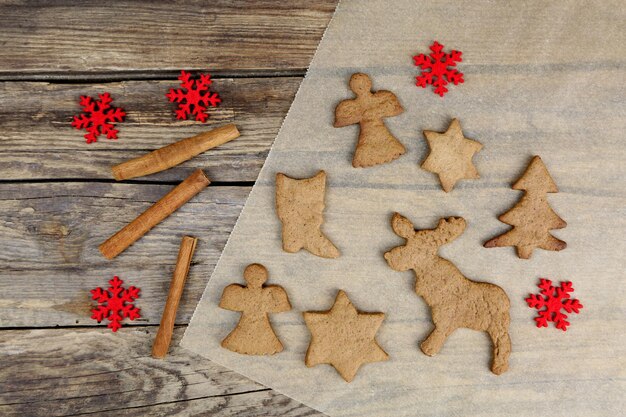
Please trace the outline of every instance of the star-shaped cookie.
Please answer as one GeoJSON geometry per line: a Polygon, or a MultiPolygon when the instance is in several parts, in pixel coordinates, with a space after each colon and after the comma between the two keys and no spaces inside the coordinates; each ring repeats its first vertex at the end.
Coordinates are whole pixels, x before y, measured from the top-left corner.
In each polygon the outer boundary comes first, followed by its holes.
{"type": "Polygon", "coordinates": [[[311,340],[305,358],[305,363],[308,368],[321,364],[329,364],[335,368],[345,381],[351,382],[362,364],[388,360],[388,355],[377,343],[375,336],[384,319],[385,313],[364,313],[357,311],[345,292],[340,290],[331,309],[327,311],[303,313],[305,322],[311,333],[311,340]]]}
{"type": "Polygon", "coordinates": [[[430,152],[428,156],[421,166],[424,169],[438,175],[442,186],[445,192],[450,192],[458,180],[463,179],[475,179],[479,178],[479,173],[473,164],[472,159],[475,153],[481,150],[483,145],[476,141],[467,138],[463,135],[460,123],[457,119],[453,119],[449,127],[446,132],[442,133],[425,130],[424,134],[430,148],[430,152]]]}

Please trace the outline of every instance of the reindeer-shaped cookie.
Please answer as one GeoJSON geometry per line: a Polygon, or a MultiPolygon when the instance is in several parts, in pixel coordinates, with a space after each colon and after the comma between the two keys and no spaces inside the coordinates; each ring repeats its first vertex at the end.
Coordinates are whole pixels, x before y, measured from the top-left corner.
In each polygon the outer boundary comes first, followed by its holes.
{"type": "Polygon", "coordinates": [[[406,239],[406,245],[396,247],[386,253],[384,257],[392,269],[399,271],[413,270],[416,277],[415,291],[429,306],[435,327],[426,340],[421,343],[420,348],[427,356],[432,356],[439,352],[448,336],[459,327],[468,328],[488,332],[493,344],[492,372],[499,375],[508,370],[508,360],[511,350],[511,344],[508,332],[510,320],[509,313],[510,301],[503,289],[496,285],[482,282],[475,282],[465,277],[454,264],[438,255],[439,247],[452,241],[462,234],[466,226],[465,219],[458,217],[441,218],[435,229],[415,230],[413,224],[400,214],[395,213],[392,218],[392,228],[397,235],[406,239]]]}

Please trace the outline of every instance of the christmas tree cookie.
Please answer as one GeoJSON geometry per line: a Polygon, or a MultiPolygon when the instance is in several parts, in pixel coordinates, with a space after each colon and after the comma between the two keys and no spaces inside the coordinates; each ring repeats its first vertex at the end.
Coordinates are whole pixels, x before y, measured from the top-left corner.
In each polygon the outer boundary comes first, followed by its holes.
{"type": "Polygon", "coordinates": [[[526,191],[520,201],[510,210],[500,216],[499,220],[514,227],[511,230],[488,241],[483,245],[487,248],[510,246],[515,246],[519,258],[526,259],[530,258],[534,249],[539,248],[552,251],[559,251],[566,248],[566,242],[558,239],[551,235],[549,231],[553,229],[560,229],[566,227],[567,223],[556,214],[547,201],[547,193],[557,193],[558,189],[542,160],[539,156],[534,156],[522,177],[513,185],[512,189],[526,191]]]}

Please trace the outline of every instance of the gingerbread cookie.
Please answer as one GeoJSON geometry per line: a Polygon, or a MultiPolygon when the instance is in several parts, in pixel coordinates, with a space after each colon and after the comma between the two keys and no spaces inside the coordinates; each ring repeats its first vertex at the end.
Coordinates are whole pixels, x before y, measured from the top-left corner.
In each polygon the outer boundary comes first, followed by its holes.
{"type": "Polygon", "coordinates": [[[346,293],[340,290],[331,309],[327,311],[303,313],[304,319],[311,334],[311,340],[306,353],[305,363],[308,368],[321,364],[328,364],[334,367],[346,382],[352,382],[358,370],[364,364],[388,360],[388,355],[378,344],[375,338],[377,332],[384,319],[385,313],[367,313],[359,312],[350,301],[346,293]]]}
{"type": "Polygon", "coordinates": [[[473,164],[472,159],[475,153],[481,150],[482,146],[479,142],[464,137],[460,123],[457,119],[453,119],[446,132],[442,133],[427,130],[423,132],[430,148],[430,153],[421,166],[425,170],[437,174],[443,189],[446,192],[450,192],[458,180],[462,179],[475,179],[479,178],[479,173],[473,164]]]}
{"type": "Polygon", "coordinates": [[[421,349],[427,356],[432,356],[439,352],[448,336],[458,328],[463,327],[487,332],[492,340],[493,348],[492,372],[498,375],[508,370],[508,360],[511,350],[511,344],[508,332],[510,320],[509,313],[510,301],[503,289],[493,284],[473,281],[465,277],[454,264],[438,255],[438,251],[441,246],[452,241],[462,234],[466,226],[465,219],[458,217],[441,218],[436,229],[415,230],[413,224],[407,219],[396,212],[392,218],[392,227],[395,233],[406,240],[406,245],[396,247],[386,253],[384,257],[391,268],[398,271],[413,270],[416,276],[415,291],[429,306],[435,327],[427,338],[421,344],[421,349]]]}
{"type": "Polygon", "coordinates": [[[499,220],[513,227],[511,230],[488,241],[483,246],[487,248],[510,246],[515,246],[519,258],[526,259],[530,258],[534,249],[539,248],[546,250],[559,251],[566,248],[566,242],[560,240],[548,233],[552,229],[560,229],[566,227],[567,223],[556,214],[550,206],[547,200],[547,193],[557,193],[558,189],[542,160],[539,156],[534,156],[524,174],[511,188],[526,191],[521,199],[511,210],[499,216],[499,220]]]}
{"type": "Polygon", "coordinates": [[[336,107],[334,127],[342,127],[358,123],[360,127],[358,142],[354,155],[352,165],[356,167],[367,167],[392,161],[405,153],[405,147],[389,132],[382,118],[397,116],[404,111],[396,96],[391,92],[383,90],[375,92],[371,92],[372,84],[368,74],[357,73],[352,75],[349,83],[350,89],[355,93],[356,98],[341,101],[336,107]]]}
{"type": "Polygon", "coordinates": [[[282,351],[284,347],[274,332],[268,317],[268,313],[288,312],[291,308],[286,292],[282,287],[274,285],[263,285],[269,276],[265,266],[258,264],[252,264],[247,266],[244,272],[244,276],[247,286],[236,284],[229,285],[224,289],[219,306],[224,309],[241,312],[241,317],[234,330],[222,341],[221,346],[235,352],[251,355],[271,355],[282,351]]]}
{"type": "Polygon", "coordinates": [[[320,171],[314,177],[302,179],[293,179],[281,173],[276,174],[276,207],[278,216],[282,224],[282,236],[283,250],[292,254],[303,248],[315,255],[326,258],[336,258],[340,255],[339,251],[333,244],[321,231],[321,226],[323,222],[324,198],[325,194],[326,175],[324,171],[320,171]]]}

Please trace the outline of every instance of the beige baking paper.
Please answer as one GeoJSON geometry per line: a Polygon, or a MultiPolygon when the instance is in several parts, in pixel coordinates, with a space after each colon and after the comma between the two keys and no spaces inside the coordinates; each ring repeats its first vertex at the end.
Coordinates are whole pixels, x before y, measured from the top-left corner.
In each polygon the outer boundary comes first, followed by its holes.
{"type": "Polygon", "coordinates": [[[625,9],[621,1],[414,1],[342,1],[340,4],[211,279],[181,344],[185,347],[331,416],[377,417],[420,416],[618,416],[624,413],[626,339],[625,332],[626,211],[625,76],[625,9]],[[382,253],[403,242],[388,226],[394,210],[406,215],[418,228],[435,227],[438,217],[454,215],[465,217],[469,225],[463,235],[440,251],[469,278],[499,284],[511,298],[513,352],[509,372],[497,377],[488,370],[492,347],[486,334],[464,329],[456,330],[436,357],[426,357],[417,346],[433,328],[428,308],[414,292],[414,274],[393,271],[385,263],[382,253]],[[390,361],[365,365],[352,383],[348,384],[329,366],[305,367],[304,358],[310,336],[302,318],[301,311],[330,309],[338,289],[344,289],[359,310],[384,312],[386,316],[377,337],[390,361]],[[534,251],[531,260],[520,260],[512,248],[483,249],[482,243],[508,229],[496,216],[510,209],[523,193],[510,188],[535,154],[541,156],[561,191],[547,196],[553,208],[569,225],[553,233],[569,245],[563,252],[534,251]],[[245,356],[220,348],[220,341],[234,328],[240,314],[217,307],[224,286],[242,282],[245,265],[262,262],[271,274],[268,282],[285,288],[294,310],[271,316],[272,323],[286,350],[269,358],[245,356]],[[347,84],[351,74],[358,71],[370,74],[375,88],[394,92],[407,111],[386,121],[390,131],[407,147],[407,153],[392,163],[358,170],[350,166],[359,127],[332,128],[335,104],[352,96],[347,84]],[[274,210],[275,174],[280,171],[292,177],[310,177],[322,169],[328,173],[324,231],[342,252],[338,259],[322,259],[304,251],[292,255],[281,250],[280,223],[274,210]],[[460,120],[466,137],[479,141],[485,147],[473,158],[482,178],[460,181],[449,195],[442,191],[436,176],[419,168],[428,151],[422,130],[444,131],[453,117],[460,120]],[[570,314],[571,326],[566,333],[552,327],[539,329],[534,326],[535,311],[526,306],[523,298],[534,292],[540,277],[574,282],[575,296],[584,306],[580,314],[570,314]],[[452,86],[444,98],[414,85],[417,71],[411,56],[426,51],[434,40],[463,52],[464,85],[452,86]]]}

